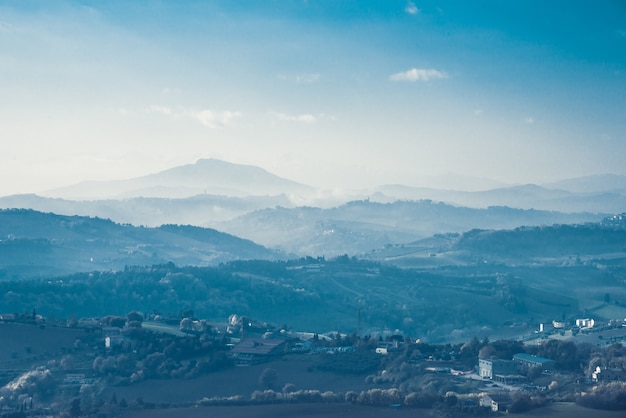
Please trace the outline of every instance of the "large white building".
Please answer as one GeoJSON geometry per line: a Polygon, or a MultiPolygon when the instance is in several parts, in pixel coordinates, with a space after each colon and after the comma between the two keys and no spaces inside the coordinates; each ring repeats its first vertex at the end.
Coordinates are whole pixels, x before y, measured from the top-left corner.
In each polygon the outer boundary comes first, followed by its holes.
{"type": "Polygon", "coordinates": [[[518,370],[518,366],[516,362],[511,360],[493,359],[479,359],[479,375],[484,378],[493,379],[498,375],[504,376],[517,374],[518,370]]]}

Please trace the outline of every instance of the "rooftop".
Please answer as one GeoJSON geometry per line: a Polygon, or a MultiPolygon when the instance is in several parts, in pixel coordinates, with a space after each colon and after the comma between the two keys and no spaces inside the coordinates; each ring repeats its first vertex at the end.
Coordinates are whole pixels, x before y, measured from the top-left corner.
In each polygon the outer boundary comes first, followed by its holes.
{"type": "Polygon", "coordinates": [[[520,360],[530,362],[545,364],[544,363],[554,362],[554,360],[524,353],[518,353],[513,356],[514,361],[515,360],[520,360]]]}
{"type": "Polygon", "coordinates": [[[251,338],[241,340],[233,349],[231,353],[242,354],[267,355],[271,354],[274,350],[285,342],[284,340],[269,339],[251,338]]]}

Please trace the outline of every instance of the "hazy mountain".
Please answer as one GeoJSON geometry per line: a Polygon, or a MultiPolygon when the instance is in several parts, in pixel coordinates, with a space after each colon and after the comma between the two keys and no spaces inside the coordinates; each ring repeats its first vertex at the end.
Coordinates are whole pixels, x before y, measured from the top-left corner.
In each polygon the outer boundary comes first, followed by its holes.
{"type": "Polygon", "coordinates": [[[460,207],[425,200],[421,201],[397,201],[393,203],[380,203],[368,201],[354,201],[338,207],[326,209],[304,207],[291,209],[279,208],[256,211],[216,225],[219,229],[235,235],[247,238],[267,246],[302,255],[321,255],[332,256],[346,253],[351,255],[367,252],[391,244],[406,243],[438,233],[461,232],[476,228],[493,229],[509,229],[524,225],[548,225],[558,223],[575,223],[600,220],[603,216],[588,213],[570,214],[546,211],[514,209],[506,207],[491,207],[484,209],[460,207]]]}
{"type": "Polygon", "coordinates": [[[576,178],[545,184],[542,186],[552,189],[559,189],[579,193],[611,193],[626,194],[626,176],[622,175],[608,174],[596,175],[576,178]]]}
{"type": "MultiPolygon", "coordinates": [[[[201,225],[234,217],[246,211],[262,209],[262,201],[230,201],[225,212],[223,200],[226,196],[241,198],[279,196],[268,200],[266,208],[272,208],[278,205],[288,207],[306,205],[327,208],[362,199],[388,203],[398,200],[432,200],[459,206],[486,208],[490,206],[505,206],[523,209],[533,209],[573,213],[577,212],[618,213],[626,209],[626,176],[612,175],[589,176],[542,185],[531,184],[492,188],[497,182],[488,183],[479,179],[468,179],[464,184],[459,177],[452,183],[462,186],[463,190],[442,189],[441,179],[432,178],[431,187],[415,187],[398,184],[377,186],[364,190],[323,191],[274,175],[259,167],[231,163],[214,159],[200,159],[196,163],[176,167],[157,173],[126,180],[85,182],[45,192],[43,196],[76,200],[88,200],[95,201],[77,206],[64,203],[58,213],[96,215],[134,224],[155,225],[170,222],[183,222],[201,225]],[[132,201],[140,197],[147,199],[184,199],[204,194],[207,203],[204,214],[192,213],[179,220],[169,215],[186,213],[191,205],[189,201],[132,201]],[[125,208],[135,206],[140,210],[128,212],[125,208]],[[160,218],[162,205],[168,208],[160,218]],[[112,203],[113,198],[125,203],[112,203]],[[71,207],[76,208],[75,212],[65,210],[71,207]],[[216,206],[213,212],[209,205],[216,206]]],[[[56,212],[61,202],[39,202],[35,209],[56,212]]],[[[0,202],[1,207],[27,207],[28,202],[16,202],[14,197],[12,206],[4,197],[0,202]]]]}
{"type": "Polygon", "coordinates": [[[213,265],[232,260],[243,259],[276,259],[278,254],[252,242],[210,229],[188,226],[167,225],[157,228],[136,227],[129,225],[120,225],[109,220],[76,216],[64,216],[27,210],[0,210],[0,277],[8,278],[13,277],[48,276],[83,271],[108,270],[119,270],[128,265],[148,265],[172,262],[182,265],[213,265]]]}
{"type": "Polygon", "coordinates": [[[200,159],[196,163],[176,167],[153,174],[126,180],[106,181],[89,181],[70,186],[47,191],[41,194],[50,197],[60,197],[68,199],[115,199],[137,197],[183,198],[201,194],[207,194],[229,196],[263,196],[285,194],[292,195],[309,195],[315,190],[308,186],[276,176],[259,167],[247,165],[236,164],[214,159],[200,159]]]}
{"type": "Polygon", "coordinates": [[[294,205],[286,195],[266,196],[231,197],[205,194],[180,199],[158,198],[147,198],[141,197],[125,199],[89,200],[72,200],[44,197],[30,194],[0,197],[0,209],[20,208],[66,215],[72,215],[93,216],[112,220],[116,222],[155,227],[164,224],[187,224],[200,226],[230,219],[255,210],[279,206],[290,207],[294,205]]]}
{"type": "MultiPolygon", "coordinates": [[[[585,177],[570,184],[571,191],[556,186],[566,186],[565,182],[553,185],[554,189],[531,184],[507,187],[475,192],[420,188],[398,185],[388,185],[377,187],[371,197],[374,201],[390,202],[400,199],[411,200],[430,199],[456,205],[478,208],[485,208],[491,206],[505,206],[523,209],[533,209],[571,213],[580,212],[609,213],[620,213],[626,208],[626,188],[620,190],[620,186],[609,186],[585,177]],[[593,189],[592,184],[598,187],[593,189]],[[588,183],[589,187],[583,186],[588,183]]],[[[613,176],[618,179],[622,176],[613,176]]]]}
{"type": "Polygon", "coordinates": [[[303,255],[319,255],[360,254],[392,244],[411,242],[438,233],[461,232],[476,228],[503,229],[535,225],[595,221],[606,215],[623,212],[626,208],[625,176],[593,176],[541,186],[531,184],[478,191],[460,191],[393,185],[375,187],[371,190],[347,191],[343,194],[324,192],[271,174],[261,168],[209,159],[133,179],[107,182],[87,182],[48,193],[74,199],[101,196],[136,196],[117,199],[89,200],[73,200],[27,195],[19,195],[0,198],[0,208],[26,208],[67,215],[95,216],[116,222],[155,227],[164,224],[185,224],[215,228],[275,248],[303,255]],[[152,195],[181,197],[147,197],[152,195]]]}

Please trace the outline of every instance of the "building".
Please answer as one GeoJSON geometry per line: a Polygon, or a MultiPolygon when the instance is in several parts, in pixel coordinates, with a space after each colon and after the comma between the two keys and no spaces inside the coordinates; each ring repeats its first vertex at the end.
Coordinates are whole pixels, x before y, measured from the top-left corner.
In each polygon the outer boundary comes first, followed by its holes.
{"type": "Polygon", "coordinates": [[[547,370],[553,370],[555,362],[553,360],[537,356],[524,353],[518,353],[513,356],[513,360],[517,363],[520,371],[526,371],[531,368],[536,367],[540,367],[542,371],[547,370]]]}
{"type": "Polygon", "coordinates": [[[479,406],[490,408],[494,413],[499,411],[504,412],[508,411],[511,404],[511,398],[506,394],[490,394],[482,397],[479,402],[479,406]]]}
{"type": "Polygon", "coordinates": [[[600,381],[626,381],[626,371],[620,368],[609,368],[597,366],[591,376],[592,381],[596,383],[600,381]]]}
{"type": "Polygon", "coordinates": [[[593,327],[595,324],[595,320],[593,319],[586,318],[584,319],[576,319],[576,326],[580,328],[593,328],[593,327]]]}
{"type": "Polygon", "coordinates": [[[115,327],[103,327],[102,332],[104,336],[104,345],[107,350],[116,349],[128,349],[130,345],[131,340],[127,337],[122,334],[122,329],[115,327]]]}
{"type": "Polygon", "coordinates": [[[268,361],[286,352],[287,348],[286,340],[254,338],[244,338],[231,350],[231,356],[237,364],[248,364],[268,361]]]}
{"type": "Polygon", "coordinates": [[[392,352],[397,351],[395,352],[400,351],[400,344],[396,339],[395,341],[381,342],[380,342],[375,350],[376,353],[386,355],[392,352]]]}
{"type": "Polygon", "coordinates": [[[504,376],[509,375],[516,375],[518,371],[518,363],[514,361],[510,360],[492,359],[479,359],[479,374],[482,378],[493,379],[498,375],[504,376]]]}

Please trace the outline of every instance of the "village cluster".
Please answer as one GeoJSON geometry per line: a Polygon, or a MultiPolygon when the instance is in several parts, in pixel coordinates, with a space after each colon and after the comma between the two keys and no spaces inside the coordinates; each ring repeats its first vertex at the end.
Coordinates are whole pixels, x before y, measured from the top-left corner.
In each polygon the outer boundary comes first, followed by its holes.
{"type": "MultiPolygon", "coordinates": [[[[289,361],[300,356],[316,356],[316,370],[321,372],[362,374],[372,390],[395,391],[390,399],[399,405],[430,407],[454,393],[455,407],[487,409],[493,411],[511,411],[544,405],[551,398],[573,400],[600,383],[626,381],[626,349],[616,341],[626,335],[624,321],[616,321],[600,325],[589,319],[576,320],[573,325],[554,323],[551,330],[542,327],[532,341],[494,341],[474,339],[463,344],[429,344],[408,336],[390,332],[364,336],[354,334],[298,332],[233,314],[225,323],[217,323],[195,318],[192,311],[181,312],[181,318],[162,318],[158,313],[144,314],[134,311],[125,316],[73,319],[63,322],[50,321],[35,313],[1,315],[0,322],[3,332],[21,328],[36,336],[38,332],[72,331],[72,344],[55,353],[33,344],[22,353],[15,352],[1,364],[4,379],[15,377],[1,389],[0,412],[7,413],[16,411],[49,409],[51,404],[59,405],[59,394],[67,405],[84,398],[86,393],[94,399],[105,387],[130,385],[149,379],[193,379],[201,375],[230,368],[266,364],[269,371],[276,360],[289,361]],[[426,379],[437,381],[432,399],[416,401],[414,395],[426,379]],[[595,336],[595,344],[562,338],[565,332],[576,337],[595,336]]],[[[263,401],[267,396],[275,396],[272,378],[265,376],[263,391],[255,394],[238,394],[237,400],[263,401]]],[[[359,402],[359,396],[335,395],[332,400],[359,402]]],[[[144,406],[125,399],[122,405],[116,404],[115,409],[144,406]]],[[[87,405],[105,407],[106,400],[88,399],[87,405]]]]}

